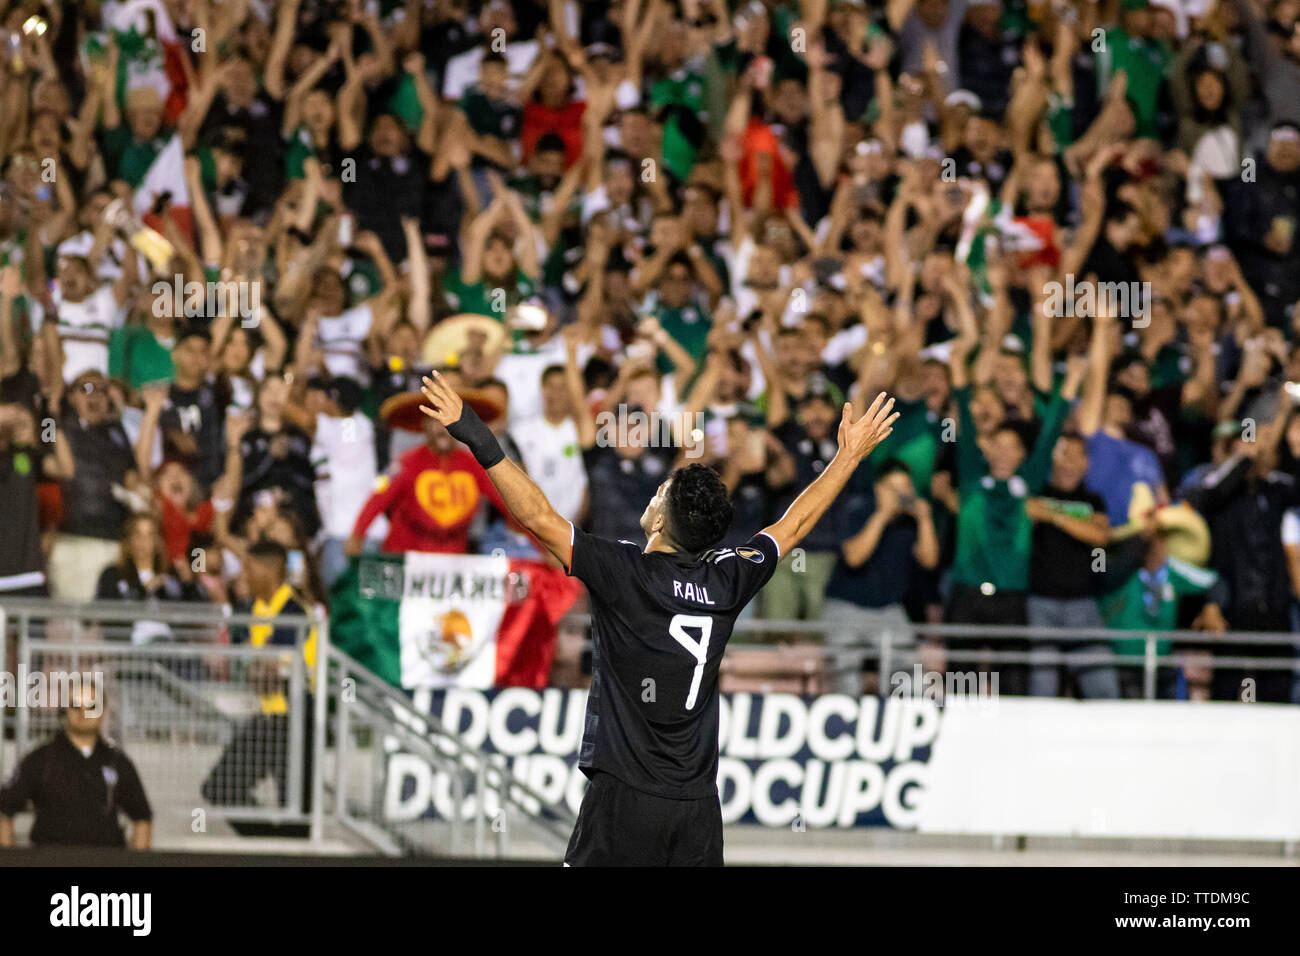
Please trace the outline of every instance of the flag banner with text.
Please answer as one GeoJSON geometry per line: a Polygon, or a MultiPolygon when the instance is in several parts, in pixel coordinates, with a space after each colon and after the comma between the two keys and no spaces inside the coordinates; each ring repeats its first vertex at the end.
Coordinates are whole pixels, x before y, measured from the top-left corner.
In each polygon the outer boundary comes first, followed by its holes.
{"type": "Polygon", "coordinates": [[[484,689],[504,686],[545,687],[554,656],[557,625],[576,597],[580,586],[560,570],[535,561],[512,559],[502,556],[470,556],[408,552],[404,554],[356,558],[334,587],[331,598],[331,639],[334,644],[393,685],[408,689],[459,687],[484,689]]]}

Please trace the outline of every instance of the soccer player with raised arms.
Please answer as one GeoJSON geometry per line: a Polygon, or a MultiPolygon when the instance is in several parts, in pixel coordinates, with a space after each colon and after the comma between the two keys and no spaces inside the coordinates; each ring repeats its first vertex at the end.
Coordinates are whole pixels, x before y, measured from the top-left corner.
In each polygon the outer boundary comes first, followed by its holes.
{"type": "Polygon", "coordinates": [[[676,470],[660,486],[639,520],[647,543],[617,542],[589,536],[559,515],[529,476],[505,457],[493,433],[437,373],[423,379],[424,413],[442,424],[475,455],[516,520],[589,589],[595,651],[579,764],[590,780],[565,857],[566,865],[722,865],[723,831],[717,785],[720,663],[737,616],[772,575],[781,556],[791,551],[831,505],[863,459],[892,431],[894,402],[881,393],[857,422],[846,403],[838,430],[838,451],[829,465],[792,503],[782,518],[736,549],[712,550],[731,526],[732,508],[723,480],[710,468],[696,463],[676,470]]]}

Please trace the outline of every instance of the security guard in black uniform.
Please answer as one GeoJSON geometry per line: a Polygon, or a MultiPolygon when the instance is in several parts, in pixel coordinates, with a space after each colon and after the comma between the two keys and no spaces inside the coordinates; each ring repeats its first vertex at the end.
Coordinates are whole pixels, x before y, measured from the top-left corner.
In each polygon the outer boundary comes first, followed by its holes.
{"type": "Polygon", "coordinates": [[[14,846],[14,816],[32,804],[36,816],[30,835],[32,845],[57,845],[119,847],[128,845],[118,814],[125,814],[131,821],[129,846],[134,849],[150,849],[152,842],[152,811],[133,761],[99,735],[103,714],[102,699],[97,701],[92,689],[75,690],[70,705],[60,712],[62,729],[52,740],[29,753],[20,763],[14,775],[0,790],[0,847],[14,846]]]}

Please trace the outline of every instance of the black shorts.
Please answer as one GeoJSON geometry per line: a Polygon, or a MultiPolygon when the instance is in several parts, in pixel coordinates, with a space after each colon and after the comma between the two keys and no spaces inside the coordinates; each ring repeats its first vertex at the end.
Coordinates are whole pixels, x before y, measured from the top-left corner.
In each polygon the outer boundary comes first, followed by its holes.
{"type": "Polygon", "coordinates": [[[651,795],[634,789],[609,774],[599,771],[592,774],[565,857],[565,864],[573,866],[723,866],[723,833],[720,802],[716,795],[698,799],[678,800],[651,795]]]}

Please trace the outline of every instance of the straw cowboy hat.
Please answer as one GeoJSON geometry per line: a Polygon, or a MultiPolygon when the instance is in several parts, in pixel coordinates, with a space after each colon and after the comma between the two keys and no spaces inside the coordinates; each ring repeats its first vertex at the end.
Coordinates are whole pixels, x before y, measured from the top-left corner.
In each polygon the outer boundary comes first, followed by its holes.
{"type": "Polygon", "coordinates": [[[457,364],[459,355],[472,345],[472,338],[483,336],[482,348],[489,353],[503,346],[509,333],[503,323],[488,316],[470,313],[453,316],[440,321],[430,331],[424,343],[422,357],[425,364],[435,368],[457,364]]]}
{"type": "Polygon", "coordinates": [[[1146,516],[1153,512],[1157,530],[1164,538],[1170,554],[1179,559],[1200,567],[1206,566],[1210,555],[1211,545],[1209,528],[1202,516],[1186,503],[1168,504],[1157,507],[1151,487],[1144,482],[1136,482],[1133,487],[1130,500],[1128,524],[1117,530],[1114,536],[1119,541],[1141,531],[1146,516]]]}

